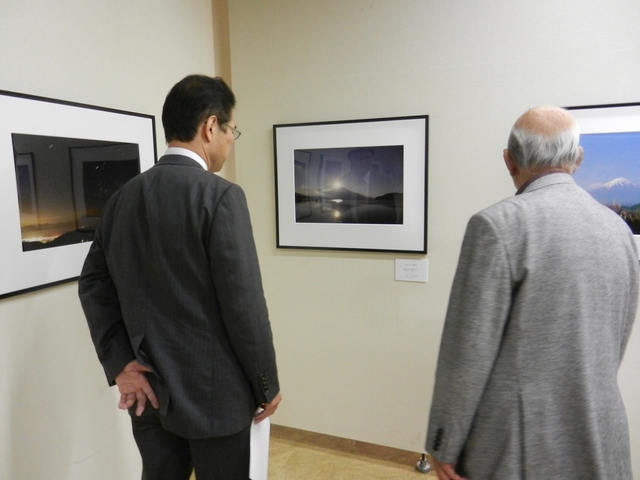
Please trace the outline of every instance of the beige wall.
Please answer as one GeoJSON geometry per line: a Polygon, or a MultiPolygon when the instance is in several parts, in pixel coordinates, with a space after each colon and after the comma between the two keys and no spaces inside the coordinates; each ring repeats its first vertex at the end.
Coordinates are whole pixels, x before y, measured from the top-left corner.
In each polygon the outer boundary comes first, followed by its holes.
{"type": "MultiPolygon", "coordinates": [[[[466,220],[473,212],[514,192],[499,158],[509,127],[521,110],[536,104],[572,105],[640,101],[640,6],[636,1],[589,2],[544,0],[536,3],[516,1],[332,0],[229,0],[233,86],[238,96],[237,123],[244,134],[237,145],[237,181],[247,190],[276,339],[285,399],[274,423],[418,451],[422,449],[438,345],[448,293],[466,220]],[[427,285],[394,282],[392,254],[276,250],[271,125],[281,123],[379,117],[430,114],[429,249],[430,276],[427,285]]],[[[159,121],[162,102],[169,86],[186,73],[218,71],[219,50],[213,47],[211,0],[70,1],[63,3],[0,0],[0,89],[9,90],[152,114],[157,117],[159,153],[164,147],[159,121]]],[[[92,348],[76,296],[75,282],[0,301],[0,478],[94,479],[137,478],[140,464],[129,431],[127,415],[115,409],[115,391],[108,389],[92,348]]],[[[629,411],[636,476],[640,476],[640,383],[640,330],[636,328],[621,374],[621,385],[629,411]]],[[[214,0],[214,13],[224,9],[224,0],[214,0]]]]}
{"type": "MultiPolygon", "coordinates": [[[[0,479],[103,480],[140,478],[139,454],[131,437],[128,414],[117,410],[116,390],[109,389],[94,352],[76,294],[76,282],[0,300],[0,479]]],[[[162,104],[169,87],[186,74],[197,72],[214,74],[214,51],[211,0],[174,0],[100,1],[70,0],[65,2],[0,0],[0,89],[156,115],[159,154],[164,147],[160,118],[162,104]]],[[[0,275],[11,275],[1,267],[0,275]]]]}
{"type": "MultiPolygon", "coordinates": [[[[216,74],[221,77],[232,87],[229,35],[228,0],[212,0],[214,45],[215,70],[216,74]]],[[[236,179],[235,166],[235,155],[233,149],[219,174],[234,183],[236,179]]]]}
{"type": "MultiPolygon", "coordinates": [[[[378,0],[268,0],[229,0],[233,86],[239,100],[236,119],[243,135],[236,145],[237,180],[247,191],[276,339],[284,400],[273,422],[289,426],[418,451],[422,450],[439,341],[448,295],[466,222],[472,213],[515,192],[500,157],[512,122],[528,107],[541,104],[578,105],[640,101],[640,3],[632,1],[586,2],[575,0],[514,1],[378,0]],[[328,251],[280,250],[275,247],[274,177],[271,129],[273,124],[414,115],[430,115],[428,255],[430,269],[428,284],[394,282],[394,259],[403,255],[328,251]]],[[[620,378],[631,421],[636,476],[640,474],[640,398],[636,379],[640,366],[639,331],[637,327],[620,378]]]]}

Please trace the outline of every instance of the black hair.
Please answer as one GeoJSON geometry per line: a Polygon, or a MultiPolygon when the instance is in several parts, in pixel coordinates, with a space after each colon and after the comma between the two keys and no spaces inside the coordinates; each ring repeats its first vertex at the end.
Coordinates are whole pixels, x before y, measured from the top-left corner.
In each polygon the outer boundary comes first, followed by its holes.
{"type": "Polygon", "coordinates": [[[201,124],[208,118],[213,115],[217,117],[220,127],[225,131],[224,125],[231,120],[231,114],[236,102],[234,94],[225,82],[219,77],[214,78],[203,75],[189,75],[173,86],[167,95],[163,107],[162,120],[167,144],[174,140],[188,142],[194,139],[201,124]]]}

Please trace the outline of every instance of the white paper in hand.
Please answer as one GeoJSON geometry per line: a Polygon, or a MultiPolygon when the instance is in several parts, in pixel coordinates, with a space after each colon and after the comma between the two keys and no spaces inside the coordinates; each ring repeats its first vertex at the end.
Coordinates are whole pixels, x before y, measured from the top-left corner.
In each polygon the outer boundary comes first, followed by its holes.
{"type": "Polygon", "coordinates": [[[250,480],[267,480],[269,452],[270,424],[269,417],[257,425],[254,421],[251,426],[250,443],[250,480]]]}

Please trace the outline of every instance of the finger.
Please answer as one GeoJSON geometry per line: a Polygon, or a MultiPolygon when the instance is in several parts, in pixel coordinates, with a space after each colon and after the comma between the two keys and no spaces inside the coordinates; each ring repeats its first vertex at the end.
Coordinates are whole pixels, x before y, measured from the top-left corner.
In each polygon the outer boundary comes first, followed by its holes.
{"type": "Polygon", "coordinates": [[[149,383],[146,384],[146,385],[142,387],[142,389],[144,393],[154,408],[159,409],[159,402],[155,393],[153,389],[149,383]]]}
{"type": "Polygon", "coordinates": [[[266,404],[262,405],[263,410],[257,413],[254,417],[254,422],[259,423],[275,413],[279,405],[279,401],[276,403],[266,404]]]}
{"type": "Polygon", "coordinates": [[[438,480],[450,480],[450,479],[449,475],[445,472],[444,468],[444,465],[434,458],[432,458],[432,465],[435,472],[438,478],[438,480]]]}
{"type": "Polygon", "coordinates": [[[119,391],[121,395],[127,395],[133,393],[136,389],[133,384],[132,382],[121,382],[117,384],[118,388],[119,391]]]}
{"type": "Polygon", "coordinates": [[[449,478],[453,480],[464,480],[463,477],[462,477],[455,472],[455,466],[454,466],[450,464],[441,464],[442,469],[443,469],[447,476],[446,478],[449,479],[449,478]]]}
{"type": "Polygon", "coordinates": [[[434,464],[434,469],[436,474],[438,478],[438,480],[448,480],[448,477],[444,471],[439,466],[435,465],[434,464]]]}
{"type": "Polygon", "coordinates": [[[266,419],[270,415],[266,414],[266,410],[262,410],[254,416],[254,423],[258,424],[266,419]]]}
{"type": "Polygon", "coordinates": [[[267,404],[262,406],[263,410],[262,412],[259,412],[259,415],[266,417],[270,416],[274,414],[278,407],[278,405],[267,404]]]}
{"type": "Polygon", "coordinates": [[[135,395],[132,393],[127,393],[125,394],[121,394],[121,396],[119,404],[119,408],[125,410],[131,407],[135,402],[135,395]]]}
{"type": "Polygon", "coordinates": [[[136,410],[136,414],[137,416],[141,416],[145,409],[147,400],[147,396],[145,394],[142,390],[138,390],[136,393],[137,406],[136,410]]]}
{"type": "Polygon", "coordinates": [[[439,480],[452,480],[450,476],[442,469],[441,469],[437,471],[438,477],[439,480]]]}

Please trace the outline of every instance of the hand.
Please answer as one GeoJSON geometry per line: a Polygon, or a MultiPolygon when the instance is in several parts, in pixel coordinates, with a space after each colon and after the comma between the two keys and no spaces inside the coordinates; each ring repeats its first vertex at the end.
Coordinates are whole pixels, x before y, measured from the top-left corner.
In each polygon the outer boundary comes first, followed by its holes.
{"type": "Polygon", "coordinates": [[[277,409],[282,399],[281,393],[278,393],[272,400],[272,401],[266,404],[262,404],[261,407],[263,410],[257,413],[254,417],[254,421],[256,424],[261,422],[273,414],[277,409]]]}
{"type": "Polygon", "coordinates": [[[155,409],[159,409],[159,403],[155,394],[145,374],[152,371],[135,360],[125,366],[124,370],[114,379],[121,395],[118,407],[121,409],[128,409],[137,402],[136,415],[139,416],[143,413],[148,399],[155,409]]]}
{"type": "Polygon", "coordinates": [[[431,461],[432,466],[439,480],[466,480],[465,478],[459,475],[455,471],[455,463],[444,463],[440,462],[432,456],[431,461]]]}

